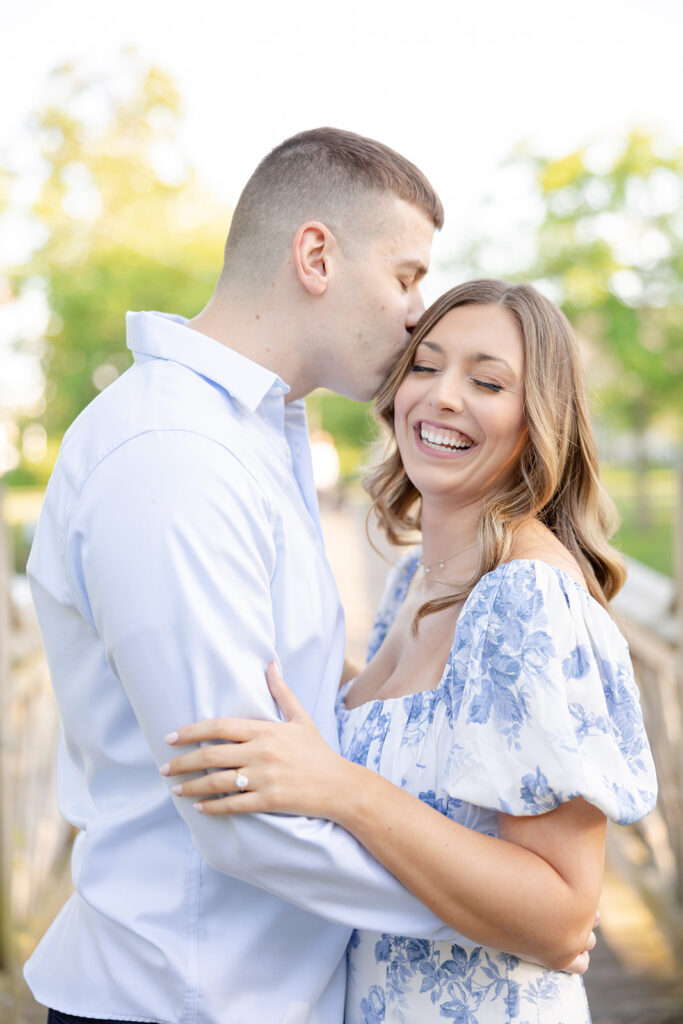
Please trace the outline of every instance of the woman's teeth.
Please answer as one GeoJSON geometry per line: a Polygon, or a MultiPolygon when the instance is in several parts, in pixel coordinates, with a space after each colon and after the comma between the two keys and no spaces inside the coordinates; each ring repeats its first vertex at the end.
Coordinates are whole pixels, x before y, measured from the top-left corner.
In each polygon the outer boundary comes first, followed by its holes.
{"type": "Polygon", "coordinates": [[[420,429],[422,442],[428,446],[437,450],[466,450],[470,448],[473,442],[469,440],[464,440],[461,435],[442,429],[429,428],[423,424],[420,429]]]}

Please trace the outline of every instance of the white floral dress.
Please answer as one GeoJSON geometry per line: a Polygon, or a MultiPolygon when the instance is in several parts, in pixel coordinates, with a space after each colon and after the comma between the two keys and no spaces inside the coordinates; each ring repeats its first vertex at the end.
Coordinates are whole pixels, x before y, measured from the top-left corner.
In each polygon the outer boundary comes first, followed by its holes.
{"type": "MultiPolygon", "coordinates": [[[[340,691],[338,708],[341,748],[347,758],[375,770],[453,820],[485,834],[498,835],[498,811],[516,815],[539,815],[580,794],[618,823],[631,823],[652,810],[656,799],[656,781],[626,642],[607,612],[566,573],[540,560],[505,562],[478,582],[461,611],[447,664],[437,688],[401,697],[370,701],[350,710],[343,703],[349,684],[340,691]]],[[[425,1024],[445,1020],[465,1024],[583,1024],[590,1020],[581,977],[550,971],[487,947],[356,931],[349,946],[346,1024],[425,1024]]],[[[420,556],[412,552],[391,572],[371,637],[369,657],[378,649],[404,597],[420,556]]]]}

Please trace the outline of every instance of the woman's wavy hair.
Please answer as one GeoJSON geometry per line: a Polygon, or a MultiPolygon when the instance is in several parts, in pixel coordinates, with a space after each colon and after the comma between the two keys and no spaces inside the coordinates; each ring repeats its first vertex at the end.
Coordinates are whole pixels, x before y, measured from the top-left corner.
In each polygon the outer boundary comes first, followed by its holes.
{"type": "Polygon", "coordinates": [[[423,616],[463,600],[482,576],[510,558],[515,537],[522,524],[536,518],[546,525],[574,556],[584,574],[590,594],[605,606],[624,584],[624,564],[608,542],[618,524],[616,509],[600,482],[595,440],[589,419],[581,359],[571,326],[560,310],[530,285],[481,278],[452,288],[427,309],[415,328],[408,348],[376,396],[374,410],[377,419],[390,429],[380,447],[380,460],[370,467],[364,480],[379,525],[393,545],[413,544],[421,523],[421,496],[404,470],[394,435],[394,399],[399,386],[411,368],[417,346],[447,312],[462,305],[498,305],[510,310],[520,330],[524,351],[524,412],[528,441],[520,456],[517,477],[506,491],[493,496],[485,507],[478,528],[479,565],[473,577],[456,593],[427,602],[419,609],[414,622],[414,630],[423,616]]]}

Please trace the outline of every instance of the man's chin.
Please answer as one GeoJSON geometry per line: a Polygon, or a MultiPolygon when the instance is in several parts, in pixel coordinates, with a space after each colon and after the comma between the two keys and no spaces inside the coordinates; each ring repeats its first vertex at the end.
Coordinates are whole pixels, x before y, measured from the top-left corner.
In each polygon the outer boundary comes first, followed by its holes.
{"type": "Polygon", "coordinates": [[[363,397],[359,398],[359,401],[368,402],[375,400],[377,396],[381,391],[384,384],[387,378],[382,378],[380,382],[376,382],[373,389],[371,384],[363,397]]]}
{"type": "Polygon", "coordinates": [[[342,392],[340,389],[337,393],[345,397],[358,402],[370,402],[375,398],[386,378],[382,378],[376,377],[374,380],[370,379],[364,382],[358,382],[352,387],[345,388],[342,392]]]}

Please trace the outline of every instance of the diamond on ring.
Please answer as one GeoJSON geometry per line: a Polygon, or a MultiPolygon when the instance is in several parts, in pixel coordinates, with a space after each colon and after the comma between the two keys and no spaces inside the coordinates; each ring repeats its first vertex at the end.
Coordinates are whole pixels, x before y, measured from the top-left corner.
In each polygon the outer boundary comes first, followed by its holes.
{"type": "Polygon", "coordinates": [[[247,776],[241,772],[239,772],[236,777],[235,781],[236,787],[240,790],[244,790],[248,787],[249,783],[247,776]]]}

